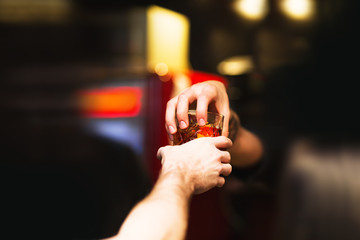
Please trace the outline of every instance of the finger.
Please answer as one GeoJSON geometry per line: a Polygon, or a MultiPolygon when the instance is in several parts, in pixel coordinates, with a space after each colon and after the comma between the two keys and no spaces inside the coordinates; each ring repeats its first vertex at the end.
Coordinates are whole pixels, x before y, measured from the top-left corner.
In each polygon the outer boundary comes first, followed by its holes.
{"type": "Polygon", "coordinates": [[[211,141],[216,145],[214,146],[220,149],[224,149],[229,148],[232,146],[232,141],[228,138],[224,136],[217,136],[219,137],[214,137],[210,138],[210,142],[211,141]]]}
{"type": "Polygon", "coordinates": [[[221,162],[224,163],[230,163],[231,159],[231,156],[229,152],[227,151],[222,151],[222,155],[223,155],[221,159],[221,162]]]}
{"type": "Polygon", "coordinates": [[[231,174],[232,170],[232,166],[230,164],[226,163],[227,164],[222,164],[222,170],[220,172],[221,175],[225,176],[229,176],[231,174]]]}
{"type": "Polygon", "coordinates": [[[169,127],[166,123],[165,126],[168,137],[169,140],[171,145],[173,145],[174,136],[171,134],[175,134],[173,133],[171,133],[170,130],[171,128],[172,132],[173,132],[173,128],[171,126],[169,130],[169,127]]]}
{"type": "Polygon", "coordinates": [[[225,183],[225,179],[226,178],[219,176],[217,180],[217,187],[222,187],[225,183]]]}
{"type": "Polygon", "coordinates": [[[176,113],[177,118],[179,123],[179,127],[182,129],[185,129],[188,125],[189,124],[188,115],[189,104],[196,99],[192,96],[187,94],[187,92],[184,93],[180,94],[178,97],[176,113]]]}
{"type": "Polygon", "coordinates": [[[197,100],[197,104],[196,113],[197,121],[201,127],[202,126],[205,125],[207,121],[207,114],[208,110],[209,100],[206,96],[200,96],[197,100]]]}
{"type": "Polygon", "coordinates": [[[168,133],[172,134],[176,133],[177,129],[176,124],[175,114],[176,110],[176,106],[178,99],[178,97],[176,96],[167,102],[166,112],[165,115],[166,129],[168,132],[168,133]]]}

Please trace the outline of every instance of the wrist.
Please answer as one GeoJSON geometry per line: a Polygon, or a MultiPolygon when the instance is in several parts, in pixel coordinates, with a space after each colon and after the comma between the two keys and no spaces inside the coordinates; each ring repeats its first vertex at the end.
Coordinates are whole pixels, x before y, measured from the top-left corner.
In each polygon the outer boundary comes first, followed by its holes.
{"type": "Polygon", "coordinates": [[[162,192],[165,194],[169,194],[169,192],[173,192],[175,196],[179,199],[183,200],[184,199],[190,199],[194,191],[194,187],[180,171],[164,171],[162,170],[160,174],[157,182],[155,187],[157,191],[162,192]]]}

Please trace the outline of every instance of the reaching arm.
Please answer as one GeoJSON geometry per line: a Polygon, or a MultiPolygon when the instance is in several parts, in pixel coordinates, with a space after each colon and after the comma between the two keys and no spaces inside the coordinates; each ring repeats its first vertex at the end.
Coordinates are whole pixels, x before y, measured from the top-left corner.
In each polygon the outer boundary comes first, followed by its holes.
{"type": "Polygon", "coordinates": [[[202,138],[194,140],[180,146],[167,146],[159,149],[158,153],[158,157],[162,162],[162,168],[159,177],[150,194],[135,206],[123,223],[118,234],[109,240],[133,240],[144,239],[151,240],[184,239],[186,234],[189,206],[189,202],[193,194],[198,194],[206,191],[216,186],[220,187],[224,185],[225,181],[223,176],[227,176],[231,173],[230,156],[229,152],[220,149],[231,147],[231,141],[227,138],[222,136],[211,138],[202,138]]]}
{"type": "Polygon", "coordinates": [[[151,240],[172,239],[184,239],[186,231],[187,225],[190,191],[184,188],[181,183],[183,181],[178,176],[169,174],[168,176],[164,175],[160,176],[156,184],[150,194],[133,208],[121,227],[119,234],[111,239],[118,240],[130,240],[147,239],[151,240]]]}

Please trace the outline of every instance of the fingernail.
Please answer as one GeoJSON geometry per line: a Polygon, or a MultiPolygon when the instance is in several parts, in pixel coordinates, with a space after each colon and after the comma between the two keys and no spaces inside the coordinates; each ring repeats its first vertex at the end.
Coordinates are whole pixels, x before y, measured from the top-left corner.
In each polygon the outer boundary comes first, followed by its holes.
{"type": "Polygon", "coordinates": [[[202,117],[199,121],[199,125],[201,126],[205,125],[205,121],[202,117]]]}
{"type": "Polygon", "coordinates": [[[172,135],[175,131],[175,130],[173,126],[169,126],[169,131],[172,135]]]}
{"type": "Polygon", "coordinates": [[[186,128],[186,123],[183,121],[181,121],[180,124],[180,128],[184,128],[182,129],[186,128]]]}

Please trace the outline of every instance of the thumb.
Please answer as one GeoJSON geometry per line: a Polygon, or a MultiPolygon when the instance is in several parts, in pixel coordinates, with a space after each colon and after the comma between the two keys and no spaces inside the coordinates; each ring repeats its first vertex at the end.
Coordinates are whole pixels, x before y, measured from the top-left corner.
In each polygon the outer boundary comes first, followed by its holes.
{"type": "Polygon", "coordinates": [[[164,147],[160,147],[157,152],[157,156],[158,160],[162,160],[163,150],[164,152],[164,147]]]}

